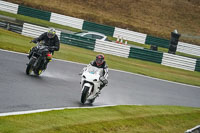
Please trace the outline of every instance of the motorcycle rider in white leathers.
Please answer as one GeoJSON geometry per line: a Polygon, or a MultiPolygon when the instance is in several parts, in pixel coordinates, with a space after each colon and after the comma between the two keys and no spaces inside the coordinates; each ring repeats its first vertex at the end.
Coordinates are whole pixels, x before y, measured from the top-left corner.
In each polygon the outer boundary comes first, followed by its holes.
{"type": "Polygon", "coordinates": [[[108,75],[108,67],[105,60],[104,59],[104,55],[103,54],[99,54],[95,57],[97,58],[93,61],[91,61],[89,65],[91,65],[98,68],[103,68],[103,74],[100,78],[100,81],[103,83],[100,85],[100,89],[99,87],[100,91],[104,88],[102,87],[105,87],[108,83],[108,79],[107,81],[108,75]]]}

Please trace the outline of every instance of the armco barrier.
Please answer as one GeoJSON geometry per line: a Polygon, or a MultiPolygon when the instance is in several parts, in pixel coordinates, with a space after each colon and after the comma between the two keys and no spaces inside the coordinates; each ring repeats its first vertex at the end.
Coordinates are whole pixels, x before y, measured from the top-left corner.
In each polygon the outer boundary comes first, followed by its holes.
{"type": "Polygon", "coordinates": [[[5,11],[10,13],[17,14],[18,10],[18,7],[19,5],[8,2],[7,2],[0,0],[0,9],[1,11],[5,11]]]}
{"type": "Polygon", "coordinates": [[[186,57],[176,55],[172,54],[164,53],[163,56],[162,63],[160,64],[167,66],[178,68],[187,70],[192,71],[196,70],[195,69],[196,61],[196,59],[194,59],[186,57]]]}
{"type": "MultiPolygon", "coordinates": [[[[43,33],[48,31],[48,28],[35,25],[26,23],[24,23],[22,31],[22,35],[31,37],[35,38],[38,37],[43,33]]],[[[56,30],[56,34],[58,35],[58,38],[60,38],[61,31],[56,30]]]]}
{"type": "Polygon", "coordinates": [[[83,37],[76,35],[65,33],[61,33],[61,40],[60,38],[61,43],[67,44],[79,47],[88,49],[93,50],[94,50],[96,40],[95,39],[91,39],[89,38],[83,37]]]}
{"type": "Polygon", "coordinates": [[[170,40],[160,38],[151,36],[149,35],[147,35],[145,42],[145,44],[155,45],[161,47],[165,48],[169,48],[169,44],[170,40]]]}
{"type": "Polygon", "coordinates": [[[104,54],[109,54],[122,57],[128,58],[130,49],[130,46],[118,44],[118,43],[104,41],[98,40],[96,40],[95,48],[94,51],[99,52],[106,53],[104,54]]]}
{"type": "Polygon", "coordinates": [[[23,27],[24,26],[13,23],[8,22],[0,21],[0,27],[8,30],[11,31],[21,34],[22,33],[22,29],[23,27]]]}
{"type": "Polygon", "coordinates": [[[134,58],[144,60],[153,62],[161,64],[163,55],[163,53],[161,52],[154,51],[146,49],[133,48],[131,47],[129,56],[130,58],[134,58]]]}
{"type": "Polygon", "coordinates": [[[22,6],[20,5],[18,10],[18,14],[19,14],[32,17],[40,19],[49,21],[50,20],[51,12],[44,11],[32,8],[26,7],[27,6],[22,6]]]}
{"type": "Polygon", "coordinates": [[[132,31],[119,28],[115,27],[114,33],[113,37],[119,38],[117,37],[123,37],[123,39],[136,42],[144,44],[145,42],[146,36],[148,35],[145,34],[132,31]]]}
{"type": "Polygon", "coordinates": [[[182,42],[178,42],[177,51],[180,52],[193,55],[198,56],[200,56],[200,46],[190,44],[182,42]]]}
{"type": "Polygon", "coordinates": [[[8,23],[8,25],[7,29],[10,31],[11,31],[21,34],[22,33],[22,29],[23,29],[22,25],[19,25],[8,23]]]}
{"type": "Polygon", "coordinates": [[[115,28],[110,26],[98,24],[92,22],[84,21],[83,26],[82,30],[83,28],[83,30],[94,31],[105,34],[105,35],[109,36],[113,36],[114,30],[115,28]]]}
{"type": "Polygon", "coordinates": [[[83,24],[84,20],[82,19],[80,19],[76,18],[63,15],[62,15],[55,13],[51,13],[51,15],[50,22],[51,22],[67,26],[79,29],[82,29],[83,24]]]}
{"type": "Polygon", "coordinates": [[[195,71],[199,71],[200,73],[200,59],[197,59],[195,69],[195,71]]]}

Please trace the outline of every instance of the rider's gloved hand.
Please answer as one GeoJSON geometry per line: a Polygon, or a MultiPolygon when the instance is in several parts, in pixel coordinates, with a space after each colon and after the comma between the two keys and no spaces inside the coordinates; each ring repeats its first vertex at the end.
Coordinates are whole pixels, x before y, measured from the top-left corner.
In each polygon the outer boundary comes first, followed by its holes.
{"type": "Polygon", "coordinates": [[[34,39],[30,41],[30,43],[34,42],[32,43],[37,43],[37,41],[38,40],[34,39]]]}

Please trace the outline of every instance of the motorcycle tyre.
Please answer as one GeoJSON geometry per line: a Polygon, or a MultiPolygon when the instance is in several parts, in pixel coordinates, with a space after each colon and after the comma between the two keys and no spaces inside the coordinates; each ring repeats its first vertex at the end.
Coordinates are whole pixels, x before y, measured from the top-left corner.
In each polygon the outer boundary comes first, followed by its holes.
{"type": "Polygon", "coordinates": [[[34,64],[36,60],[33,58],[32,57],[28,64],[26,68],[26,74],[29,75],[30,75],[33,70],[33,64],[34,64]]]}
{"type": "Polygon", "coordinates": [[[89,91],[89,87],[85,86],[82,93],[81,98],[81,102],[83,105],[86,101],[88,96],[89,91]]]}

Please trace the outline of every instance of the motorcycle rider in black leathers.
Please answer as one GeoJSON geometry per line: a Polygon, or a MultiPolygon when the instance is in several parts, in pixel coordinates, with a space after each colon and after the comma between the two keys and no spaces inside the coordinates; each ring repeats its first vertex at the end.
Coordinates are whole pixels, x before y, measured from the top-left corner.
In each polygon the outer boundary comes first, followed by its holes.
{"type": "Polygon", "coordinates": [[[105,60],[104,59],[104,55],[102,54],[100,54],[96,56],[96,60],[95,60],[91,62],[90,61],[90,65],[94,66],[98,68],[103,68],[103,74],[100,78],[100,79],[102,82],[101,87],[100,85],[100,90],[102,90],[104,86],[108,84],[108,79],[107,81],[108,75],[108,67],[105,60]]]}
{"type": "MultiPolygon", "coordinates": [[[[48,46],[49,51],[50,51],[53,55],[54,51],[59,51],[60,45],[60,44],[57,34],[56,36],[56,32],[54,28],[51,28],[48,30],[49,31],[42,34],[37,38],[34,39],[30,42],[36,43],[42,41],[45,43],[42,45],[48,46]]],[[[30,60],[31,55],[32,57],[33,51],[37,51],[37,47],[36,46],[32,48],[29,53],[28,57],[30,60]]]]}

